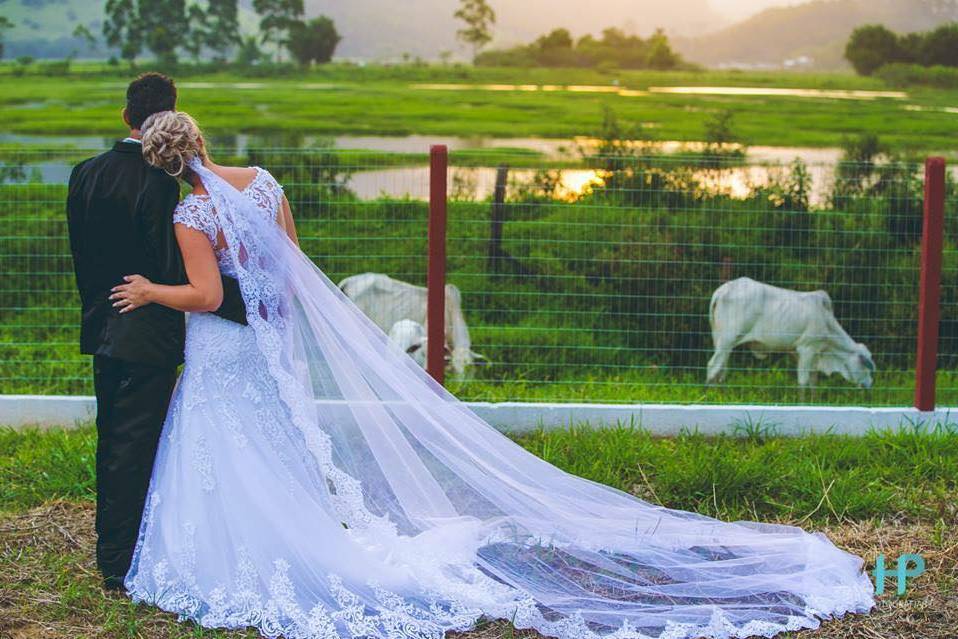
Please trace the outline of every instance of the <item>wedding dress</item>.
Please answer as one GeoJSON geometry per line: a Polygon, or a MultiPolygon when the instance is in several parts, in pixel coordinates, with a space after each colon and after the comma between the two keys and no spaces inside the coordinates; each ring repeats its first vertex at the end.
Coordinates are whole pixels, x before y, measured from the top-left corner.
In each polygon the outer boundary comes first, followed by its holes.
{"type": "Polygon", "coordinates": [[[164,428],[132,568],[124,582],[131,596],[211,628],[256,627],[263,636],[293,639],[439,639],[447,631],[468,629],[481,617],[500,618],[560,639],[614,639],[772,636],[783,631],[817,627],[821,619],[872,608],[872,587],[859,558],[835,548],[824,535],[789,526],[721,521],[644,502],[617,490],[565,473],[522,449],[472,413],[387,339],[288,238],[276,222],[282,187],[263,169],[243,192],[195,163],[209,197],[186,196],[174,219],[208,235],[222,271],[237,278],[248,309],[249,327],[235,324],[203,312],[189,319],[185,366],[164,428]]]}

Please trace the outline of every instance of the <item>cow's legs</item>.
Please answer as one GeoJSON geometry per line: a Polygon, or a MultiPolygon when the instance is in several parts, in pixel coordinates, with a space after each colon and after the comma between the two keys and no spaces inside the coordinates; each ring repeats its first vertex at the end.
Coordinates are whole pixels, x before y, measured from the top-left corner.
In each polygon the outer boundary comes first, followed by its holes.
{"type": "Polygon", "coordinates": [[[718,383],[724,380],[729,357],[734,347],[734,343],[718,343],[717,341],[713,356],[709,359],[707,370],[707,383],[710,384],[718,383]]]}
{"type": "Polygon", "coordinates": [[[797,352],[798,359],[797,366],[798,385],[803,388],[814,386],[816,379],[814,366],[815,352],[812,348],[798,347],[797,352]]]}

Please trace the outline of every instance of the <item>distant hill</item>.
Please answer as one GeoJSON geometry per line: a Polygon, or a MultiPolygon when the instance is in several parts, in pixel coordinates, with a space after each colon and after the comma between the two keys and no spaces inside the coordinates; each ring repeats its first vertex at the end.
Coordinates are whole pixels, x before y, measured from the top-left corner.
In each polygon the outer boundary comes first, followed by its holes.
{"type": "MultiPolygon", "coordinates": [[[[324,14],[333,18],[343,38],[336,56],[360,59],[394,59],[406,54],[435,60],[443,50],[465,57],[466,51],[455,41],[455,31],[459,26],[453,16],[459,0],[305,0],[307,17],[324,14]]],[[[489,0],[498,15],[494,46],[508,46],[527,42],[556,27],[565,27],[577,36],[587,33],[598,34],[603,28],[614,26],[646,36],[660,26],[672,34],[701,35],[724,22],[711,8],[709,0],[604,0],[600,10],[584,10],[582,0],[489,0]]],[[[108,52],[102,44],[93,50],[71,35],[78,23],[86,26],[100,39],[104,0],[0,0],[0,12],[14,23],[14,29],[6,34],[7,58],[29,55],[39,58],[62,58],[74,52],[81,57],[108,57],[108,52]]],[[[258,19],[251,9],[252,0],[240,0],[242,25],[247,32],[254,32],[258,19]]]]}
{"type": "Polygon", "coordinates": [[[958,0],[816,0],[805,4],[767,9],[747,19],[709,34],[693,38],[677,38],[674,42],[676,49],[689,60],[712,66],[723,64],[781,65],[786,59],[810,56],[816,68],[838,68],[846,66],[843,56],[844,47],[850,33],[861,24],[881,23],[896,31],[903,32],[928,30],[944,22],[958,20],[958,0]]]}
{"type": "MultiPolygon", "coordinates": [[[[497,15],[493,46],[504,47],[528,42],[555,28],[565,27],[574,35],[597,34],[604,28],[614,26],[629,32],[646,35],[661,27],[672,33],[692,35],[708,32],[723,21],[710,7],[709,0],[603,0],[600,10],[584,10],[582,0],[489,0],[497,15]]],[[[455,39],[455,32],[461,25],[452,17],[459,0],[409,0],[395,4],[384,0],[306,0],[308,14],[326,14],[334,19],[343,38],[338,54],[347,57],[374,58],[392,58],[404,53],[435,59],[440,51],[452,51],[463,56],[465,52],[455,39]]]]}
{"type": "MultiPolygon", "coordinates": [[[[583,0],[489,0],[498,16],[493,47],[505,47],[525,43],[554,28],[565,27],[576,36],[599,32],[608,25],[645,36],[658,27],[666,28],[676,48],[685,58],[711,67],[722,64],[779,65],[786,59],[809,55],[817,68],[838,68],[846,66],[842,56],[847,37],[857,25],[880,22],[897,31],[927,30],[945,21],[958,20],[958,0],[816,0],[802,4],[769,8],[731,26],[711,7],[723,5],[716,0],[607,0],[584,9],[583,0]]],[[[405,54],[434,60],[443,51],[452,51],[457,58],[467,54],[454,38],[458,25],[452,16],[459,0],[305,0],[307,16],[331,15],[343,37],[336,56],[364,60],[395,59],[405,54]]],[[[109,53],[102,43],[92,49],[71,34],[79,23],[101,38],[104,0],[0,0],[0,14],[10,18],[16,27],[6,34],[6,59],[27,55],[39,58],[61,58],[74,53],[80,57],[108,58],[109,53]]],[[[251,8],[252,0],[240,0],[243,31],[255,32],[258,19],[251,8]]],[[[785,0],[749,0],[759,4],[785,0]]]]}
{"type": "Polygon", "coordinates": [[[15,27],[5,34],[5,58],[15,58],[24,54],[40,58],[62,58],[74,52],[84,56],[96,55],[79,39],[72,37],[73,30],[80,24],[87,26],[98,37],[102,27],[102,3],[79,0],[0,0],[0,13],[12,21],[15,27]]]}

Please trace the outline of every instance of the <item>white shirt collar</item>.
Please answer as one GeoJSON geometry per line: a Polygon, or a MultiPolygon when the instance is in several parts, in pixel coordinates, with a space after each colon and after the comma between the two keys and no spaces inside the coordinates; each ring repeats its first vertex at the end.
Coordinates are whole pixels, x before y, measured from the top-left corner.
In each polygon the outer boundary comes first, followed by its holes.
{"type": "Polygon", "coordinates": [[[142,140],[130,137],[127,137],[122,140],[122,142],[129,143],[133,143],[142,144],[142,140]]]}

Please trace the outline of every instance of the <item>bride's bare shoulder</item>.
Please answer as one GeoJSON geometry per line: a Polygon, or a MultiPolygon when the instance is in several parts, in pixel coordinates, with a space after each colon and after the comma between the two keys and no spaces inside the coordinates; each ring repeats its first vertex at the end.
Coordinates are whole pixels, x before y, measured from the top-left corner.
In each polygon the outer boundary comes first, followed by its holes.
{"type": "Polygon", "coordinates": [[[241,187],[253,180],[257,176],[258,170],[256,167],[220,166],[220,175],[225,179],[236,186],[241,187]]]}

